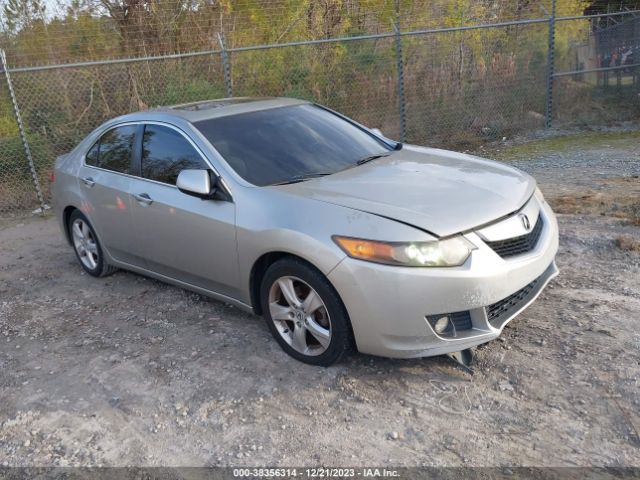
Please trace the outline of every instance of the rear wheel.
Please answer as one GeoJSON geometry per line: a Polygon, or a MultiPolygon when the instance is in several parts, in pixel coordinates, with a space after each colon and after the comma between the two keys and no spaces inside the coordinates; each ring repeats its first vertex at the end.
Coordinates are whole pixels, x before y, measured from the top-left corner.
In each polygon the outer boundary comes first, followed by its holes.
{"type": "Polygon", "coordinates": [[[285,258],[273,264],[267,271],[262,282],[261,293],[262,310],[269,327],[276,340],[289,355],[303,362],[315,365],[329,366],[338,360],[351,349],[353,343],[350,325],[347,312],[338,294],[323,274],[304,262],[294,258],[285,258]]]}
{"type": "Polygon", "coordinates": [[[75,210],[70,216],[68,225],[69,233],[76,256],[83,269],[89,274],[96,277],[100,277],[108,275],[116,271],[118,269],[110,265],[105,261],[103,252],[96,234],[88,220],[79,210],[75,210]]]}

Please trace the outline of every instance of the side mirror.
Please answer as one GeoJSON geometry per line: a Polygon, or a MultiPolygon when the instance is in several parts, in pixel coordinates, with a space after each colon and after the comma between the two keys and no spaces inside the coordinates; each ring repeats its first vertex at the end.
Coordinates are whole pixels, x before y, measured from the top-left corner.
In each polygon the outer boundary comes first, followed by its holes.
{"type": "Polygon", "coordinates": [[[370,131],[376,135],[380,137],[384,138],[384,136],[382,132],[379,128],[371,128],[370,131]]]}
{"type": "Polygon", "coordinates": [[[176,183],[177,188],[183,193],[200,198],[204,200],[219,200],[230,201],[230,196],[223,187],[218,177],[208,170],[200,169],[188,169],[180,171],[176,183]]]}
{"type": "Polygon", "coordinates": [[[207,170],[201,170],[189,169],[180,171],[176,183],[177,188],[183,193],[203,198],[208,198],[211,194],[211,178],[207,170]]]}

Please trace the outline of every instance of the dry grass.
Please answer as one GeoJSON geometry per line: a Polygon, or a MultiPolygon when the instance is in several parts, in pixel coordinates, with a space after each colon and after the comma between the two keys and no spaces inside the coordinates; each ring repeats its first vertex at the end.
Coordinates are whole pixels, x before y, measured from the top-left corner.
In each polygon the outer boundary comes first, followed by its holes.
{"type": "Polygon", "coordinates": [[[579,195],[573,194],[554,196],[547,199],[557,213],[570,214],[585,214],[600,215],[623,219],[634,225],[640,225],[640,180],[635,177],[613,177],[602,180],[598,191],[590,190],[579,195]]]}
{"type": "Polygon", "coordinates": [[[548,198],[549,202],[556,213],[569,214],[593,214],[607,216],[624,219],[635,225],[640,225],[640,201],[631,196],[623,197],[616,195],[595,192],[581,195],[564,195],[548,198]]]}
{"type": "MultiPolygon", "coordinates": [[[[494,159],[509,161],[519,159],[527,159],[551,153],[560,154],[569,154],[577,149],[582,150],[599,149],[606,145],[615,145],[619,148],[628,148],[632,151],[637,150],[637,145],[640,140],[640,131],[624,131],[620,132],[586,132],[575,134],[560,135],[538,140],[517,142],[509,146],[497,145],[487,147],[484,153],[489,153],[494,159]]],[[[633,177],[617,177],[621,179],[633,179],[633,177]]]]}
{"type": "Polygon", "coordinates": [[[625,251],[629,251],[640,252],[640,241],[630,236],[618,236],[615,241],[618,248],[625,251]]]}

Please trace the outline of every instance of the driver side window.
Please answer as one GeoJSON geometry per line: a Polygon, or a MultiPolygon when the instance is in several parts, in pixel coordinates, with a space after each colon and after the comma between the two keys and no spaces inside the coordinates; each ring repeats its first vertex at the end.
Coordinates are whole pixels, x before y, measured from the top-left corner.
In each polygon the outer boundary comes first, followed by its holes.
{"type": "Polygon", "coordinates": [[[141,161],[141,169],[142,177],[175,186],[179,172],[186,169],[209,169],[200,155],[185,137],[174,129],[159,125],[149,124],[144,127],[141,161]]]}

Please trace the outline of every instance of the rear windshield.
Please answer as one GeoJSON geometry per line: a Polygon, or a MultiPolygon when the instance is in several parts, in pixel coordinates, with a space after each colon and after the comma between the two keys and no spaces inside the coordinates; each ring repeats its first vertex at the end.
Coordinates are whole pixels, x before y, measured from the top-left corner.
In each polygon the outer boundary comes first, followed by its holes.
{"type": "Polygon", "coordinates": [[[391,148],[365,131],[334,114],[314,105],[303,104],[215,118],[196,122],[195,126],[213,145],[235,171],[243,178],[254,185],[262,186],[286,182],[296,178],[334,173],[354,165],[361,159],[388,152],[391,148]]]}

